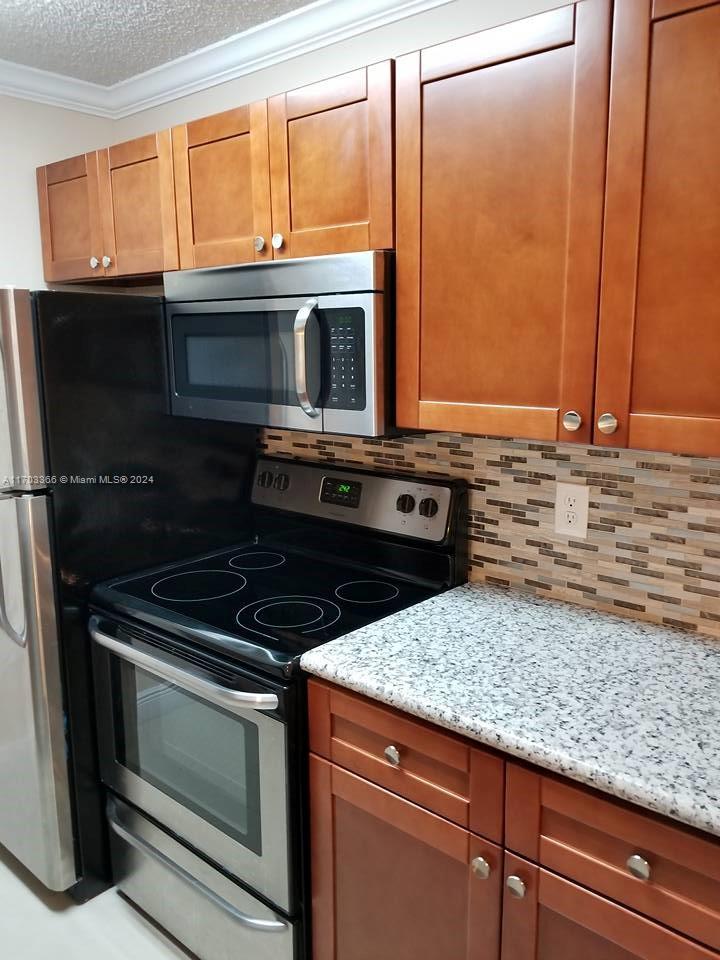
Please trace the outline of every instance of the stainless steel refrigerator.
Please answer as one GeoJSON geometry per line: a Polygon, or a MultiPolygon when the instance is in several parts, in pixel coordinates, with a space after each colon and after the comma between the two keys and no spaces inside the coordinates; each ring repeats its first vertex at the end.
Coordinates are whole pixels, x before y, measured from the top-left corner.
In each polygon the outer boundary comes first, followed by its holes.
{"type": "Polygon", "coordinates": [[[253,428],[171,416],[163,298],[97,293],[31,292],[0,287],[0,841],[51,890],[70,890],[78,900],[90,897],[110,883],[107,833],[95,738],[95,713],[86,607],[92,583],[152,565],[189,557],[244,538],[247,531],[247,488],[255,455],[256,436],[253,428]]]}
{"type": "Polygon", "coordinates": [[[70,788],[64,729],[63,694],[49,528],[49,501],[41,424],[41,411],[30,298],[19,291],[4,289],[0,291],[0,543],[0,842],[52,890],[67,890],[76,880],[70,788]]]}

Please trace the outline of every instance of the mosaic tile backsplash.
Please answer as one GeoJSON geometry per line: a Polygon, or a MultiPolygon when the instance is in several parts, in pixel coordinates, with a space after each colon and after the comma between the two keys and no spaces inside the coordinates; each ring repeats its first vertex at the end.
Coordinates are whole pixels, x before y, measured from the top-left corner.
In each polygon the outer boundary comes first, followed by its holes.
{"type": "Polygon", "coordinates": [[[260,432],[260,446],[270,455],[320,460],[367,468],[466,478],[470,486],[469,542],[469,579],[520,588],[542,595],[720,637],[720,460],[635,451],[439,433],[375,440],[267,429],[260,432]],[[556,481],[582,482],[591,487],[588,540],[577,540],[554,533],[554,502],[556,481]]]}

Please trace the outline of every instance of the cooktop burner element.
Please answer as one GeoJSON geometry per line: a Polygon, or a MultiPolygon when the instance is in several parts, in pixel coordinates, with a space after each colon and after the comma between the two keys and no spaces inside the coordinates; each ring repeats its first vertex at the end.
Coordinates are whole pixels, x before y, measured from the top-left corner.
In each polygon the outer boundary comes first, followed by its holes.
{"type": "Polygon", "coordinates": [[[293,630],[305,634],[329,628],[340,619],[342,612],[336,603],[323,598],[291,595],[256,601],[245,606],[237,614],[238,625],[250,629],[255,629],[256,624],[272,629],[293,630]]]}
{"type": "Polygon", "coordinates": [[[375,580],[355,580],[343,584],[336,589],[335,594],[339,599],[350,603],[365,604],[386,603],[396,598],[399,594],[399,588],[387,582],[375,580]]]}
{"type": "Polygon", "coordinates": [[[173,574],[159,579],[151,586],[151,594],[160,600],[181,603],[215,600],[231,596],[243,590],[247,583],[246,578],[241,574],[222,569],[201,569],[173,574]]]}
{"type": "Polygon", "coordinates": [[[228,564],[235,569],[246,570],[260,570],[269,569],[283,565],[286,561],[285,557],[280,553],[268,551],[249,551],[233,557],[228,564]]]}

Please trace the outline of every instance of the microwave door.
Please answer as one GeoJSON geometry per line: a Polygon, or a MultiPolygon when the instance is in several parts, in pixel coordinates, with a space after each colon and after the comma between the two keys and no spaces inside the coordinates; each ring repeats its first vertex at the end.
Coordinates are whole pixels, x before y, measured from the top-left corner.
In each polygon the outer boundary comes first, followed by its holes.
{"type": "Polygon", "coordinates": [[[0,491],[30,491],[44,486],[45,465],[42,438],[40,403],[31,302],[29,291],[0,287],[0,491]]]}
{"type": "Polygon", "coordinates": [[[197,304],[168,304],[168,322],[172,364],[172,387],[171,406],[173,414],[311,431],[323,430],[321,395],[322,338],[319,318],[308,305],[308,299],[285,298],[259,301],[233,301],[197,304]]]}

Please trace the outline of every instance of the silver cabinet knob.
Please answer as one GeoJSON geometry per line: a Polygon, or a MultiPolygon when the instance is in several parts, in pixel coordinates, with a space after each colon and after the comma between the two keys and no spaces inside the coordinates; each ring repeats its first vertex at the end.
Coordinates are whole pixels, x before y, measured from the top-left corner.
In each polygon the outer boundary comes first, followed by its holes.
{"type": "Polygon", "coordinates": [[[400,762],[400,753],[397,747],[393,745],[389,745],[384,749],[384,754],[387,760],[394,766],[399,766],[400,762]]]}
{"type": "Polygon", "coordinates": [[[98,268],[100,262],[99,262],[98,258],[97,258],[93,256],[89,259],[89,264],[90,266],[93,270],[98,268]]]}
{"type": "Polygon", "coordinates": [[[471,861],[471,868],[474,875],[480,879],[487,879],[490,877],[491,869],[490,865],[484,857],[478,856],[471,861]]]}
{"type": "Polygon", "coordinates": [[[577,411],[571,410],[565,413],[562,420],[562,425],[566,431],[573,432],[579,430],[582,425],[582,417],[577,411]]]}
{"type": "Polygon", "coordinates": [[[604,413],[598,418],[597,426],[601,433],[606,434],[612,434],[618,429],[618,419],[611,413],[604,413]]]}
{"type": "Polygon", "coordinates": [[[271,242],[274,249],[278,250],[282,248],[284,244],[284,236],[280,233],[275,233],[272,237],[271,242]]]}
{"type": "Polygon", "coordinates": [[[526,885],[522,879],[515,875],[509,875],[506,880],[506,885],[511,895],[516,898],[520,899],[524,897],[526,893],[526,885]]]}
{"type": "Polygon", "coordinates": [[[110,257],[106,255],[102,257],[102,264],[104,268],[106,268],[110,266],[112,262],[110,257]]]}
{"type": "Polygon", "coordinates": [[[646,881],[650,879],[651,869],[648,861],[638,854],[635,854],[630,856],[626,862],[626,866],[631,874],[638,879],[646,881]]]}
{"type": "Polygon", "coordinates": [[[254,248],[256,252],[261,252],[265,247],[266,243],[264,237],[260,236],[256,236],[254,239],[254,248]]]}

